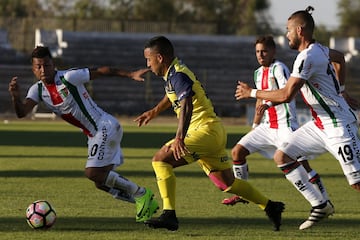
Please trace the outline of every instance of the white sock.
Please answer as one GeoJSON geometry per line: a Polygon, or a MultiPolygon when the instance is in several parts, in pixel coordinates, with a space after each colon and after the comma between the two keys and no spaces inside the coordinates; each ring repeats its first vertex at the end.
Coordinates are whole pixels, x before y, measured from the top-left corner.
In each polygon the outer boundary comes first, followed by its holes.
{"type": "MultiPolygon", "coordinates": [[[[322,194],[314,188],[313,184],[310,183],[308,179],[307,173],[305,169],[302,165],[299,164],[298,166],[293,169],[292,169],[285,174],[285,176],[295,187],[304,197],[311,205],[312,207],[317,206],[321,204],[326,202],[327,200],[323,198],[322,194]]],[[[278,167],[282,167],[284,166],[280,166],[278,167]]]]}
{"type": "Polygon", "coordinates": [[[136,197],[140,196],[144,194],[145,190],[143,187],[140,187],[136,184],[125,178],[121,176],[117,173],[113,171],[110,171],[106,179],[105,184],[106,186],[110,188],[110,189],[109,193],[113,195],[116,199],[117,198],[123,199],[124,196],[135,197],[136,197]]]}
{"type": "Polygon", "coordinates": [[[243,180],[247,180],[248,178],[249,173],[248,172],[248,165],[249,164],[245,163],[240,165],[236,164],[233,164],[233,171],[235,178],[241,179],[243,180]]]}
{"type": "Polygon", "coordinates": [[[320,177],[315,170],[312,170],[312,171],[308,173],[308,177],[310,182],[313,184],[314,188],[320,192],[324,198],[324,199],[329,200],[329,196],[328,195],[325,187],[320,177]]]}

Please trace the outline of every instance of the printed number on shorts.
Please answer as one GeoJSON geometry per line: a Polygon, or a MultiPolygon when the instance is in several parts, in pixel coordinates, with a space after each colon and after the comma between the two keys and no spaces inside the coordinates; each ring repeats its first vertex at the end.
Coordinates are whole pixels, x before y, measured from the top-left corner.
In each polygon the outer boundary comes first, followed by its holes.
{"type": "Polygon", "coordinates": [[[353,154],[352,149],[349,145],[345,145],[341,147],[339,147],[338,154],[343,159],[344,163],[347,163],[352,161],[354,157],[353,154]]]}
{"type": "Polygon", "coordinates": [[[92,157],[96,155],[98,150],[98,144],[94,144],[91,149],[90,156],[92,156],[92,157]]]}

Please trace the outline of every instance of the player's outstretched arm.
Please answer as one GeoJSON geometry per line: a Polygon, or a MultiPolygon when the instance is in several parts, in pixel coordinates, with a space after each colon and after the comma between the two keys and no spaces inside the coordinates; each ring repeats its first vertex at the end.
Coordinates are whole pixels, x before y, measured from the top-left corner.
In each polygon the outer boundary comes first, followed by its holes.
{"type": "Polygon", "coordinates": [[[99,77],[102,76],[113,76],[126,77],[131,78],[136,81],[144,81],[144,79],[142,75],[151,70],[147,68],[140,69],[133,72],[117,68],[113,68],[108,66],[104,66],[102,67],[88,69],[90,70],[90,79],[94,79],[99,77]]]}
{"type": "Polygon", "coordinates": [[[11,96],[15,111],[18,118],[22,118],[26,116],[33,108],[33,107],[38,104],[34,101],[28,98],[23,101],[21,100],[20,89],[18,84],[17,83],[17,77],[13,77],[10,82],[9,84],[9,88],[8,89],[11,96]]]}
{"type": "Polygon", "coordinates": [[[142,68],[144,69],[135,70],[137,71],[130,72],[130,76],[133,80],[138,81],[144,81],[144,79],[143,75],[151,70],[148,68],[142,68]]]}

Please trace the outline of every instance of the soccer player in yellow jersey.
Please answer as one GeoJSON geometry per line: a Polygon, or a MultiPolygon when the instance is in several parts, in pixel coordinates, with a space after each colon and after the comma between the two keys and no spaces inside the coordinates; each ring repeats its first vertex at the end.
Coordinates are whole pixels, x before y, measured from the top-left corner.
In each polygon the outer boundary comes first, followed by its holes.
{"type": "Polygon", "coordinates": [[[175,210],[176,179],[173,169],[190,163],[197,162],[210,179],[221,191],[240,195],[247,200],[259,205],[265,212],[274,225],[274,230],[279,230],[281,223],[281,215],[285,205],[281,202],[273,202],[263,195],[246,181],[234,178],[231,162],[228,158],[226,150],[227,135],[221,121],[214,111],[212,104],[194,73],[175,57],[172,43],[165,36],[156,36],[148,41],[144,46],[144,55],[147,65],[155,75],[163,77],[166,93],[163,98],[155,107],[143,113],[135,119],[139,126],[145,125],[163,111],[172,106],[178,118],[178,126],[175,138],[167,142],[153,157],[152,163],[155,173],[160,194],[163,201],[163,211],[160,217],[148,220],[143,223],[153,228],[165,228],[172,231],[178,230],[178,221],[175,210]]]}

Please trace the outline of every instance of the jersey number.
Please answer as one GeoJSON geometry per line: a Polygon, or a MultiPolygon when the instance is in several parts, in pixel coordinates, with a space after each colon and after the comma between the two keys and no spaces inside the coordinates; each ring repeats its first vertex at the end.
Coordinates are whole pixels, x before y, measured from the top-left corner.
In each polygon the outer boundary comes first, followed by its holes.
{"type": "Polygon", "coordinates": [[[339,157],[340,155],[341,157],[345,164],[346,163],[352,161],[354,156],[353,157],[353,153],[351,147],[348,145],[344,145],[343,147],[339,147],[338,153],[339,157]]]}
{"type": "Polygon", "coordinates": [[[98,150],[98,144],[94,144],[91,149],[90,156],[92,156],[92,157],[96,155],[98,150]]]}

